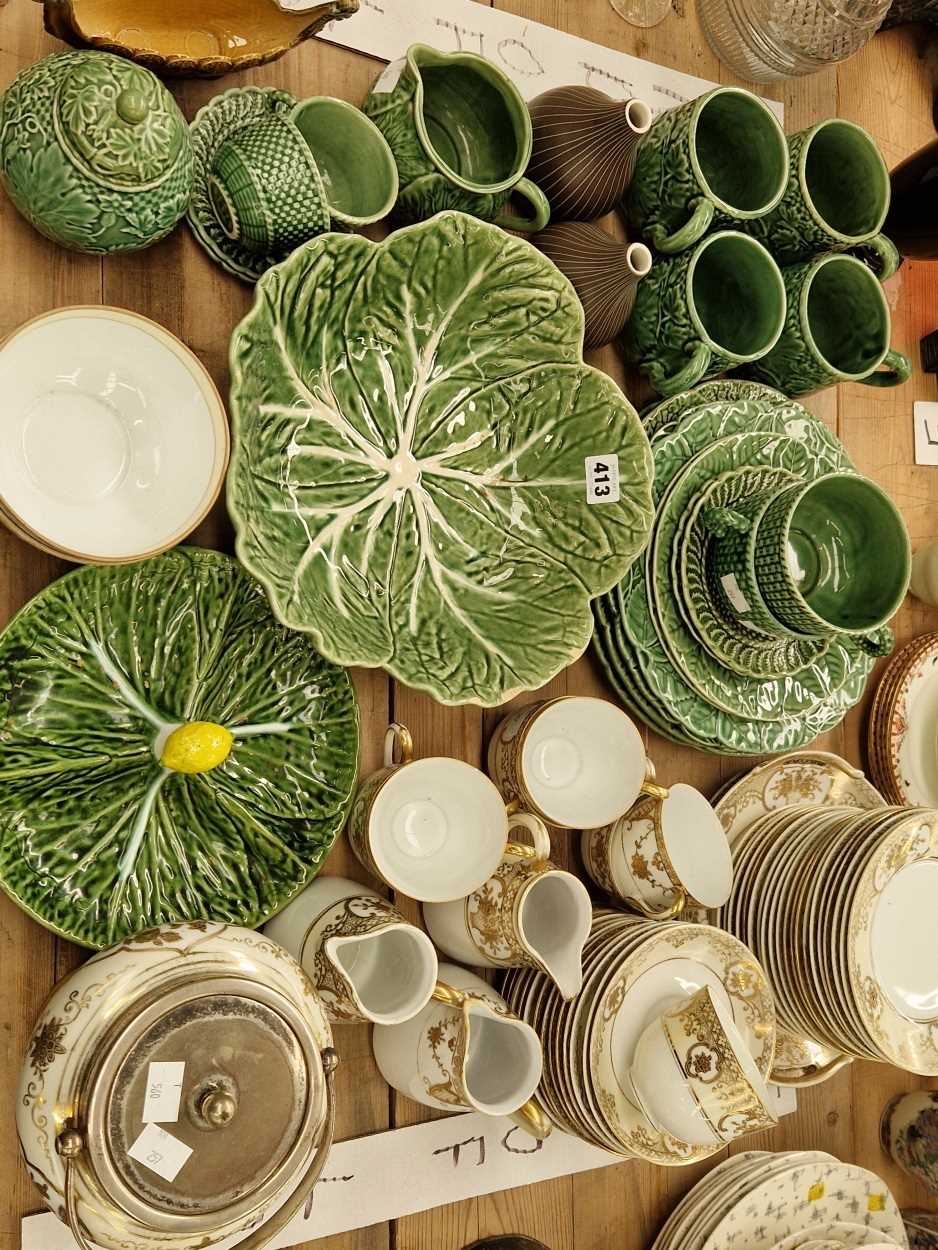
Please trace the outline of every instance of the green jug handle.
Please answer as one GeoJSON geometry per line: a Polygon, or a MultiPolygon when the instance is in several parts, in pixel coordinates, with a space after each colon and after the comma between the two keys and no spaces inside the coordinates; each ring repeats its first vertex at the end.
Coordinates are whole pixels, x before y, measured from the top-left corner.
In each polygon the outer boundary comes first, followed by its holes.
{"type": "Polygon", "coordinates": [[[861,380],[866,385],[881,387],[891,387],[899,385],[905,382],[912,376],[913,368],[910,359],[905,354],[890,348],[883,360],[882,367],[861,380]]]}
{"type": "Polygon", "coordinates": [[[886,235],[879,233],[851,250],[860,259],[869,265],[881,282],[885,281],[897,271],[903,259],[895,245],[886,235]]]}
{"type": "Polygon", "coordinates": [[[891,654],[895,647],[895,637],[891,628],[887,625],[866,634],[857,636],[856,641],[862,650],[873,656],[885,656],[891,654]]]}
{"type": "Polygon", "coordinates": [[[655,224],[647,232],[647,236],[656,250],[666,254],[680,252],[700,240],[710,227],[714,216],[715,206],[709,198],[701,197],[694,203],[693,212],[686,224],[671,235],[666,234],[663,226],[655,224]]]}
{"type": "Polygon", "coordinates": [[[752,527],[752,520],[740,512],[731,508],[714,506],[705,510],[702,516],[702,522],[706,530],[717,537],[722,537],[731,532],[736,532],[742,534],[747,533],[752,527]]]}
{"type": "Polygon", "coordinates": [[[670,376],[666,376],[661,366],[656,363],[649,368],[648,375],[652,384],[661,395],[666,398],[693,387],[704,377],[711,363],[712,355],[710,348],[702,342],[698,342],[688,363],[676,373],[670,376]]]}
{"type": "Polygon", "coordinates": [[[523,178],[512,188],[512,194],[516,193],[527,199],[534,209],[534,217],[525,218],[506,212],[501,213],[495,220],[495,224],[507,230],[523,232],[538,232],[546,227],[550,219],[550,206],[547,198],[538,186],[529,179],[523,178]]]}

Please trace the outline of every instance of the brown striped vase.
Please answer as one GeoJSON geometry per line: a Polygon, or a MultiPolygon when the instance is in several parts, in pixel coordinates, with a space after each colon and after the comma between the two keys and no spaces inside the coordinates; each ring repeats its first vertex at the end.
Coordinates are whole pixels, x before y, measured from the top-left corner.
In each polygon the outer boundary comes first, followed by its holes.
{"type": "Polygon", "coordinates": [[[651,270],[652,254],[644,244],[621,242],[591,222],[561,222],[548,227],[534,236],[532,241],[570,279],[584,308],[585,328],[584,346],[590,348],[604,345],[618,336],[630,316],[635,300],[638,282],[651,270]]]}
{"type": "Polygon", "coordinates": [[[607,213],[620,201],[631,180],[638,141],[649,129],[653,118],[649,106],[639,99],[617,100],[588,86],[568,86],[548,90],[529,104],[533,128],[533,150],[527,174],[543,189],[551,204],[551,221],[591,221],[607,213]]]}

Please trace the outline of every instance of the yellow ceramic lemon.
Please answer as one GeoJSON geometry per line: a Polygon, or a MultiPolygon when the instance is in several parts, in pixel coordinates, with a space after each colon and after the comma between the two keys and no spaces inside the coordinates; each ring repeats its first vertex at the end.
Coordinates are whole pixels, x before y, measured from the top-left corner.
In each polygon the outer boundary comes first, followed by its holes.
{"type": "Polygon", "coordinates": [[[234,736],[223,726],[210,722],[195,721],[178,726],[167,738],[160,762],[164,768],[187,774],[195,774],[209,771],[224,762],[230,752],[234,736]]]}

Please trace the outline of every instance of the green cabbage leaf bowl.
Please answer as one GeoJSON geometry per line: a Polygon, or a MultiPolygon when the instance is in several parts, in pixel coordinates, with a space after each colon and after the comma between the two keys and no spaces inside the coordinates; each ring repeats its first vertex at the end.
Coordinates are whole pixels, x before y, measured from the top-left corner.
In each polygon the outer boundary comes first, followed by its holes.
{"type": "Polygon", "coordinates": [[[344,823],[357,774],[358,708],[348,674],[319,656],[306,636],[286,631],[272,617],[263,590],[230,558],[207,550],[179,549],[134,565],[78,568],[40,592],[0,633],[0,886],[40,923],[84,946],[103,947],[146,927],[193,919],[219,920],[252,928],[264,922],[314,877],[344,823]],[[161,746],[173,728],[197,722],[221,726],[233,736],[226,759],[206,772],[184,773],[161,766],[161,746]]]}
{"type": "Polygon", "coordinates": [[[227,488],[240,558],[267,590],[274,613],[286,626],[309,633],[322,653],[338,664],[383,667],[406,685],[428,691],[442,703],[497,705],[523,690],[539,687],[582,653],[592,635],[591,599],[616,585],[647,541],[652,516],[650,451],[635,410],[610,377],[582,363],[583,312],[568,280],[530,244],[462,213],[442,213],[376,244],[360,236],[332,233],[305,244],[260,280],[252,310],[234,332],[231,349],[234,450],[227,488]],[[619,488],[587,498],[587,460],[616,457],[619,488]]]}

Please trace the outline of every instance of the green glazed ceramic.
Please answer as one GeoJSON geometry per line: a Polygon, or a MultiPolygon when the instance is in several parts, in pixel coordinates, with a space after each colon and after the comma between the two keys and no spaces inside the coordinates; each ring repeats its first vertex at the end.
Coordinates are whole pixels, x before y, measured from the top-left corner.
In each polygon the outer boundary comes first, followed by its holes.
{"type": "Polygon", "coordinates": [[[881,281],[892,274],[899,265],[899,253],[890,240],[880,233],[891,201],[889,173],[878,147],[866,131],[849,121],[833,117],[788,137],[790,168],[787,186],[781,202],[764,217],[748,221],[741,228],[763,241],[781,266],[808,260],[820,252],[860,249],[871,256],[881,281]]]}
{"type": "Polygon", "coordinates": [[[719,378],[679,393],[665,400],[653,401],[640,413],[643,424],[650,439],[675,427],[683,416],[713,402],[736,400],[762,399],[773,402],[778,401],[786,405],[793,403],[783,393],[765,385],[743,378],[719,378]]]}
{"type": "Polygon", "coordinates": [[[191,128],[196,173],[188,219],[198,239],[214,259],[231,273],[251,282],[303,242],[333,228],[354,227],[378,221],[390,212],[397,194],[397,171],[391,151],[378,128],[356,108],[332,97],[314,97],[298,102],[290,93],[272,88],[235,88],[216,97],[198,112],[191,128]]]}
{"type": "Polygon", "coordinates": [[[766,469],[759,471],[744,469],[718,476],[698,497],[682,523],[672,558],[672,569],[679,592],[678,597],[689,627],[712,656],[725,667],[745,676],[773,678],[795,673],[820,659],[828,648],[828,639],[767,637],[748,628],[732,615],[724,612],[711,575],[712,537],[701,519],[712,508],[735,508],[755,490],[762,491],[781,488],[797,479],[783,470],[766,469]]]}
{"type": "Polygon", "coordinates": [[[253,309],[234,333],[231,346],[233,457],[227,485],[239,556],[264,584],[279,620],[312,635],[322,653],[339,663],[384,667],[405,684],[428,691],[443,703],[500,704],[520,691],[541,686],[585,650],[591,631],[590,598],[614,585],[646,543],[651,517],[651,455],[635,410],[607,375],[582,364],[583,312],[570,283],[532,245],[463,214],[447,213],[394,233],[380,245],[349,235],[328,234],[301,247],[259,283],[253,309]],[[618,497],[588,492],[587,461],[618,472],[618,497]]]}
{"type": "Polygon", "coordinates": [[[846,254],[830,253],[807,263],[789,266],[782,271],[787,297],[787,310],[784,329],[775,346],[764,356],[746,366],[746,374],[795,396],[845,381],[855,381],[877,386],[897,386],[910,378],[913,366],[907,356],[889,347],[891,323],[887,301],[877,278],[864,263],[846,254]]]}
{"type": "Polygon", "coordinates": [[[349,675],[318,656],[308,639],[275,623],[261,588],[231,559],[211,551],[179,549],[133,565],[79,568],[40,592],[0,635],[0,883],[16,902],[44,925],[80,944],[101,948],[142,929],[194,918],[254,927],[263,923],[316,875],[345,820],[356,778],[359,718],[349,675]]]}
{"type": "Polygon", "coordinates": [[[778,204],[788,183],[789,165],[784,133],[776,117],[761,99],[740,87],[720,87],[661,115],[641,141],[627,202],[628,219],[659,252],[675,253],[695,244],[714,226],[730,226],[764,216],[778,204]]]}
{"type": "Polygon", "coordinates": [[[639,285],[635,305],[623,339],[627,359],[641,368],[657,391],[667,398],[735,365],[756,360],[774,347],[785,322],[785,293],[781,273],[765,247],[737,232],[724,231],[708,236],[687,253],[655,265],[639,285]]]}
{"type": "Polygon", "coordinates": [[[0,180],[14,204],[38,231],[63,246],[91,253],[123,252],[144,248],[165,236],[185,214],[193,180],[193,158],[186,122],[169,92],[148,69],[107,53],[87,50],[50,55],[21,71],[4,94],[0,106],[0,180]]]}
{"type": "Polygon", "coordinates": [[[442,210],[459,210],[514,231],[539,231],[546,226],[550,214],[546,196],[524,175],[532,153],[532,124],[526,105],[514,84],[494,63],[469,52],[444,53],[420,44],[410,47],[404,58],[388,66],[375,83],[362,107],[384,133],[398,165],[400,190],[395,213],[400,219],[412,222],[423,220],[442,210]],[[533,215],[521,218],[505,210],[512,193],[529,201],[533,215]]]}
{"type": "Polygon", "coordinates": [[[795,485],[775,496],[757,523],[753,550],[756,575],[761,594],[773,615],[791,628],[811,634],[872,632],[894,616],[907,591],[911,565],[910,541],[902,517],[889,497],[872,481],[852,474],[832,474],[811,482],[795,485]]]}

